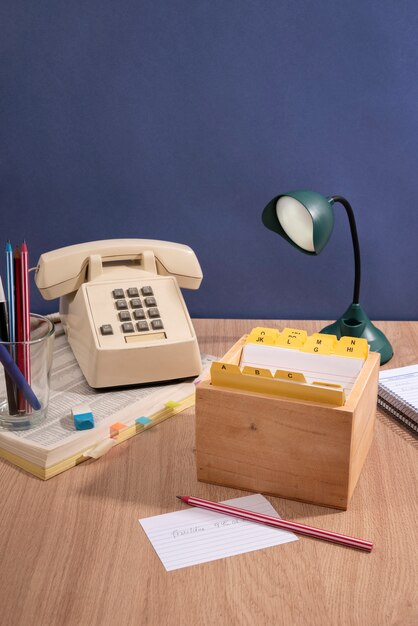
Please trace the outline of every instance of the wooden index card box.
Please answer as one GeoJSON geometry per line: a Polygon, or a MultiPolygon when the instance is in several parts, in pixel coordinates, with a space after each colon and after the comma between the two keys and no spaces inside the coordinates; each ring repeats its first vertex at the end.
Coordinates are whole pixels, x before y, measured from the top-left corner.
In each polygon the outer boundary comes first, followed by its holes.
{"type": "MultiPolygon", "coordinates": [[[[372,441],[376,416],[377,394],[380,354],[370,352],[345,403],[340,407],[247,391],[213,386],[210,379],[203,380],[196,388],[196,444],[197,478],[201,481],[341,509],[347,509],[372,441]]],[[[238,364],[246,336],[243,336],[221,360],[225,363],[238,364]]]]}

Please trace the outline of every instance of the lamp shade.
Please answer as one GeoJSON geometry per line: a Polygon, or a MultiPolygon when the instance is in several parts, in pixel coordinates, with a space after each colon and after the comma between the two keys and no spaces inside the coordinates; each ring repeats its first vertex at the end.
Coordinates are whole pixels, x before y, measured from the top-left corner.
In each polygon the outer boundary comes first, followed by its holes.
{"type": "Polygon", "coordinates": [[[292,191],[275,197],[268,203],[263,212],[262,217],[263,224],[271,230],[279,234],[296,248],[310,255],[318,255],[325,246],[332,232],[334,223],[334,213],[332,208],[333,200],[315,192],[309,191],[292,191]]]}

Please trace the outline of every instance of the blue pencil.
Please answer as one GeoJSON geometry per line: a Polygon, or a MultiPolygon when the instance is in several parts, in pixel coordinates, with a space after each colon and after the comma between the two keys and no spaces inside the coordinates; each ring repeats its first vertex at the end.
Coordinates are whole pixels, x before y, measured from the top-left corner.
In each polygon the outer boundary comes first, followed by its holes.
{"type": "Polygon", "coordinates": [[[14,273],[13,250],[9,240],[6,245],[6,294],[8,318],[8,327],[9,341],[14,342],[16,338],[15,331],[15,305],[14,282],[14,273]]]}
{"type": "Polygon", "coordinates": [[[0,344],[0,360],[5,370],[16,385],[24,397],[34,410],[38,410],[41,408],[41,404],[23,375],[6,348],[3,344],[0,344]]]}

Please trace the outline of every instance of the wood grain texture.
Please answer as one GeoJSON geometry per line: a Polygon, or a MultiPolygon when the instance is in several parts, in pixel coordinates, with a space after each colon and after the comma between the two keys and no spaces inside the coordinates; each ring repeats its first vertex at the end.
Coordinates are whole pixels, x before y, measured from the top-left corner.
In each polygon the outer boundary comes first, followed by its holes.
{"type": "MultiPolygon", "coordinates": [[[[288,544],[169,573],[164,570],[137,519],[183,508],[174,495],[182,493],[220,501],[246,493],[196,481],[194,441],[194,413],[191,409],[118,446],[98,461],[87,462],[45,483],[0,460],[0,602],[2,626],[139,625],[161,626],[252,625],[412,625],[418,622],[418,553],[416,530],[418,515],[417,439],[389,417],[378,411],[374,440],[347,512],[278,498],[268,498],[284,518],[372,540],[376,543],[371,555],[306,538],[288,544]]],[[[247,320],[195,320],[201,350],[221,357],[252,326],[294,326],[317,332],[326,322],[247,320]]],[[[378,326],[386,333],[395,349],[395,356],[384,368],[418,363],[418,322],[379,322],[378,326]]]]}
{"type": "MultiPolygon", "coordinates": [[[[196,462],[198,479],[205,482],[313,503],[346,510],[362,468],[373,438],[376,413],[379,355],[371,353],[365,363],[344,406],[335,406],[238,389],[220,387],[206,379],[196,389],[196,462]]],[[[244,335],[222,359],[223,363],[237,364],[245,339],[244,335]]]]}

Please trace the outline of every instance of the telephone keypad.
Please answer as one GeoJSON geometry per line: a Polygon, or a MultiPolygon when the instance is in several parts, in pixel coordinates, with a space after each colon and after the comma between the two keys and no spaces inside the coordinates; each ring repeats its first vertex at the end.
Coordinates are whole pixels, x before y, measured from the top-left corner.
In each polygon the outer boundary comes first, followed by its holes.
{"type": "MultiPolygon", "coordinates": [[[[119,331],[123,334],[138,332],[150,332],[164,329],[163,321],[160,318],[160,312],[157,305],[157,300],[154,296],[153,288],[149,285],[141,287],[116,288],[111,291],[111,296],[114,301],[117,313],[114,314],[120,322],[119,331]]],[[[99,328],[101,335],[114,335],[112,324],[106,324],[102,324],[99,328]]]]}
{"type": "Polygon", "coordinates": [[[145,311],[141,308],[142,309],[137,309],[133,311],[133,315],[135,320],[144,319],[145,317],[145,311]]]}
{"type": "Polygon", "coordinates": [[[128,308],[127,301],[124,299],[119,299],[121,300],[116,300],[116,308],[119,310],[123,310],[128,308]]]}

